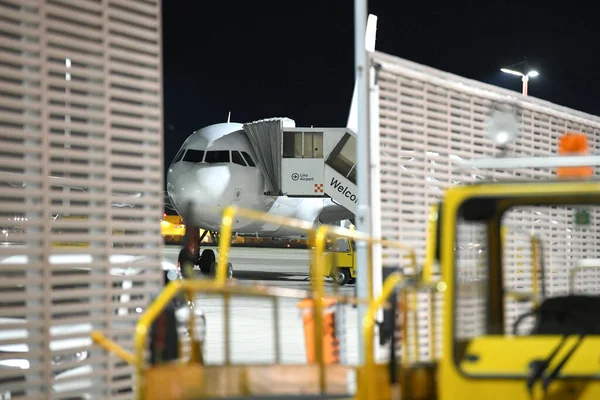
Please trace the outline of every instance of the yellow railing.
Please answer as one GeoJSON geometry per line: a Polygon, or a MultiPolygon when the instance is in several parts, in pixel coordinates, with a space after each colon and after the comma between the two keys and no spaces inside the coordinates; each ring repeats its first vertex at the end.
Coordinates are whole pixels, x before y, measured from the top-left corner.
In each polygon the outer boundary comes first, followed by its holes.
{"type": "Polygon", "coordinates": [[[440,281],[434,281],[428,282],[421,278],[418,281],[407,284],[401,289],[401,296],[403,308],[401,315],[405,318],[401,324],[402,330],[402,365],[407,366],[413,362],[421,362],[419,354],[419,325],[418,321],[419,299],[419,294],[426,293],[429,295],[428,304],[428,347],[430,350],[430,358],[424,361],[431,362],[436,361],[436,330],[435,324],[438,314],[441,310],[437,309],[435,303],[436,302],[435,293],[444,293],[447,287],[446,282],[440,281]],[[411,359],[409,355],[408,341],[409,335],[414,338],[412,350],[415,358],[411,359]],[[412,324],[408,323],[408,316],[412,312],[412,324]],[[412,332],[409,334],[409,325],[412,326],[412,332]]]}
{"type": "MultiPolygon", "coordinates": [[[[505,290],[505,298],[517,301],[532,301],[534,306],[538,306],[543,296],[541,287],[544,283],[540,281],[538,275],[542,270],[543,267],[541,261],[543,256],[540,251],[542,248],[542,241],[534,234],[517,229],[511,229],[510,232],[521,233],[529,237],[529,241],[531,257],[531,280],[532,288],[531,292],[509,290],[505,290]]],[[[508,227],[503,226],[501,230],[501,243],[504,248],[504,242],[509,231],[508,227]]]]}
{"type": "MultiPolygon", "coordinates": [[[[365,351],[364,378],[361,382],[362,387],[359,392],[369,394],[364,398],[375,399],[380,398],[379,393],[379,382],[376,375],[376,363],[374,357],[374,330],[376,314],[380,308],[382,308],[394,290],[398,287],[400,294],[406,299],[409,290],[417,291],[422,290],[430,291],[430,293],[443,292],[446,290],[446,284],[440,281],[428,283],[421,280],[410,282],[399,272],[394,272],[384,281],[380,295],[371,302],[362,323],[365,351]]],[[[435,330],[433,326],[434,311],[432,298],[430,304],[429,344],[432,354],[434,350],[435,336],[435,330]]],[[[416,320],[412,327],[415,329],[415,351],[418,352],[418,334],[416,320]]],[[[406,339],[407,335],[408,323],[402,323],[403,339],[406,339]]],[[[403,357],[403,366],[410,368],[407,357],[403,357]]],[[[406,343],[403,343],[403,347],[406,347],[406,343]]]]}
{"type": "MultiPolygon", "coordinates": [[[[363,233],[339,227],[326,225],[322,225],[317,228],[314,240],[313,277],[314,282],[318,284],[318,289],[322,290],[323,284],[322,278],[324,269],[324,259],[323,254],[325,251],[327,238],[328,234],[333,234],[339,236],[343,236],[357,240],[362,240],[367,242],[370,249],[373,244],[377,244],[409,251],[411,260],[411,266],[416,269],[416,254],[415,250],[403,244],[391,241],[370,237],[363,233]]],[[[369,310],[376,306],[375,313],[379,310],[388,296],[384,297],[379,296],[377,300],[382,298],[381,303],[374,304],[372,297],[372,290],[369,290],[369,310]]],[[[365,342],[368,347],[369,342],[371,347],[365,348],[365,362],[370,366],[368,356],[373,357],[373,340],[368,341],[365,335],[365,342]]],[[[373,334],[372,327],[375,315],[371,319],[368,313],[363,321],[363,326],[368,323],[371,327],[370,332],[371,338],[373,334]]],[[[367,282],[372,283],[372,263],[369,262],[367,268],[367,282]]],[[[315,301],[315,313],[321,313],[322,305],[320,300],[315,301]]],[[[322,354],[322,350],[319,344],[316,348],[317,354],[322,354]]],[[[322,331],[315,329],[315,335],[322,331]]],[[[324,379],[324,371],[323,369],[321,378],[324,379]]],[[[386,282],[390,280],[389,276],[386,282]]],[[[317,324],[315,319],[315,328],[317,324]]],[[[392,288],[396,285],[393,283],[392,288]]],[[[372,284],[368,286],[372,288],[372,284]]]]}
{"type": "Polygon", "coordinates": [[[360,384],[365,386],[359,389],[360,393],[368,394],[368,398],[378,399],[378,385],[376,373],[376,365],[374,357],[374,329],[376,314],[378,310],[382,307],[392,293],[395,288],[404,281],[404,277],[399,272],[395,272],[387,277],[383,285],[380,295],[372,301],[363,320],[362,325],[365,350],[364,379],[360,384]]]}
{"type": "MultiPolygon", "coordinates": [[[[325,239],[327,235],[333,235],[342,236],[358,240],[367,241],[370,245],[377,244],[400,249],[408,251],[410,260],[412,266],[416,266],[417,262],[416,251],[411,247],[398,242],[374,238],[364,233],[340,227],[327,225],[322,225],[318,227],[315,234],[315,228],[313,224],[307,221],[273,215],[257,211],[230,206],[224,210],[221,227],[220,236],[223,240],[219,240],[219,256],[216,279],[221,285],[226,281],[227,273],[228,252],[230,248],[233,231],[233,226],[234,218],[238,217],[287,226],[307,233],[309,237],[309,244],[313,244],[315,248],[314,254],[320,259],[322,267],[323,254],[325,247],[325,239]],[[317,251],[316,244],[321,242],[321,252],[317,251]],[[320,229],[321,237],[317,239],[320,229]]],[[[320,273],[322,274],[323,268],[321,268],[320,273]]]]}
{"type": "Polygon", "coordinates": [[[573,294],[575,287],[575,277],[577,273],[583,270],[596,269],[600,269],[600,259],[585,259],[580,261],[580,265],[573,267],[570,272],[569,281],[569,294],[573,294]],[[592,263],[594,264],[587,264],[592,263]]]}
{"type": "MultiPolygon", "coordinates": [[[[532,272],[532,281],[533,303],[534,307],[538,306],[541,298],[539,285],[538,274],[541,268],[540,259],[539,249],[542,245],[538,237],[532,234],[530,237],[530,241],[532,262],[531,266],[532,272]]],[[[544,283],[542,281],[542,286],[544,283]]]]}
{"type": "MultiPolygon", "coordinates": [[[[369,248],[374,244],[395,248],[408,251],[412,267],[416,269],[417,262],[416,251],[412,248],[401,243],[371,237],[365,233],[330,225],[320,225],[315,232],[314,225],[310,222],[268,214],[256,211],[230,206],[224,210],[220,234],[219,247],[219,260],[216,273],[216,282],[220,285],[225,285],[229,251],[232,237],[234,221],[236,217],[244,218],[291,227],[307,233],[309,238],[308,242],[314,246],[314,250],[311,255],[311,281],[314,305],[314,329],[316,360],[319,366],[319,379],[321,390],[325,389],[325,366],[323,356],[323,346],[322,342],[323,324],[322,316],[323,308],[324,287],[323,278],[325,268],[324,253],[326,249],[326,242],[329,235],[342,236],[356,240],[368,242],[369,248]]],[[[372,282],[372,262],[368,263],[367,270],[368,282],[372,282]]],[[[368,299],[357,299],[357,302],[366,302],[371,305],[372,296],[370,291],[368,299]]]]}
{"type": "MultiPolygon", "coordinates": [[[[219,255],[215,279],[173,281],[168,284],[163,291],[142,315],[136,327],[134,346],[134,354],[129,353],[97,331],[92,333],[93,340],[135,366],[137,393],[138,398],[144,398],[145,374],[148,368],[144,358],[144,353],[150,328],[153,323],[172,299],[180,293],[184,291],[189,299],[194,299],[197,292],[215,293],[222,294],[224,298],[224,308],[225,361],[227,365],[230,359],[229,298],[233,295],[259,296],[273,299],[277,311],[277,299],[283,297],[303,299],[312,298],[314,305],[314,332],[316,356],[319,373],[319,386],[322,392],[326,390],[325,367],[323,352],[323,302],[325,291],[323,279],[324,269],[324,253],[328,235],[344,236],[359,241],[366,241],[370,247],[374,244],[396,248],[408,251],[412,266],[416,271],[416,252],[411,248],[400,243],[370,237],[363,233],[335,226],[321,225],[316,230],[312,223],[234,207],[229,207],[224,211],[219,244],[219,255]],[[230,247],[234,221],[236,217],[251,219],[291,227],[306,232],[314,249],[311,253],[311,291],[270,287],[262,285],[239,285],[227,279],[228,252],[230,247]]],[[[363,332],[366,338],[365,345],[369,387],[375,385],[374,375],[373,330],[376,312],[383,306],[392,290],[405,279],[397,271],[384,282],[382,293],[375,299],[370,298],[364,299],[328,293],[327,297],[335,299],[339,303],[368,304],[368,312],[363,321],[363,332]]],[[[192,343],[192,350],[189,363],[197,363],[200,358],[200,347],[196,340],[194,313],[190,313],[189,330],[192,343]]],[[[280,359],[277,339],[280,335],[278,322],[274,320],[276,361],[280,359]]],[[[372,276],[372,266],[369,261],[368,276],[372,276]]]]}
{"type": "MultiPolygon", "coordinates": [[[[275,299],[284,298],[292,298],[303,299],[311,296],[311,292],[297,289],[268,287],[261,285],[253,285],[219,284],[212,280],[183,280],[171,281],[143,314],[137,324],[134,341],[134,354],[129,353],[114,342],[108,339],[100,331],[93,331],[92,336],[94,342],[113,352],[126,361],[135,366],[137,378],[136,384],[138,398],[144,399],[144,374],[148,367],[144,358],[144,351],[151,325],[174,297],[183,291],[193,296],[198,292],[222,294],[224,296],[239,295],[263,297],[275,299]]],[[[199,348],[193,348],[189,363],[197,363],[199,359],[199,348]]],[[[189,328],[193,344],[196,337],[195,325],[192,317],[189,328]]],[[[279,325],[275,323],[275,337],[280,336],[279,325]]],[[[280,349],[276,347],[276,359],[280,358],[279,353],[280,349]]],[[[341,297],[337,300],[342,302],[346,299],[341,297]]],[[[227,339],[226,343],[231,342],[227,339]]]]}
{"type": "MultiPolygon", "coordinates": [[[[374,329],[376,314],[384,305],[396,286],[404,282],[405,278],[398,270],[385,279],[381,292],[374,300],[369,290],[369,304],[367,312],[362,321],[365,361],[364,369],[365,373],[364,379],[359,383],[365,387],[359,389],[359,393],[368,394],[368,398],[377,398],[378,382],[376,375],[376,368],[374,356],[374,329]]],[[[411,262],[410,266],[416,272],[417,266],[416,253],[414,249],[402,243],[371,237],[363,233],[338,227],[326,225],[321,225],[316,232],[314,240],[314,271],[315,277],[323,276],[324,260],[323,254],[325,250],[327,237],[329,235],[343,236],[357,240],[367,241],[370,250],[375,243],[376,244],[407,251],[411,262]]],[[[372,265],[370,261],[367,270],[368,282],[372,284],[372,265]]]]}
{"type": "Polygon", "coordinates": [[[437,204],[430,207],[428,216],[425,257],[425,261],[422,272],[422,276],[425,281],[432,281],[435,273],[436,258],[435,255],[438,246],[437,239],[437,229],[439,218],[439,207],[437,204]]]}

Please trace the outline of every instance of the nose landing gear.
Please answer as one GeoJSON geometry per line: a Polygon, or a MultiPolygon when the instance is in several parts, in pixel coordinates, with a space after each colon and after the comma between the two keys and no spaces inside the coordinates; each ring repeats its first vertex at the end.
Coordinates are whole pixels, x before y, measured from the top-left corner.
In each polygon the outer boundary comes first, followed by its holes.
{"type": "MultiPolygon", "coordinates": [[[[193,277],[193,270],[197,265],[202,275],[214,276],[216,273],[217,263],[214,249],[205,249],[201,252],[200,244],[209,232],[213,242],[218,246],[219,236],[217,232],[209,231],[204,230],[200,236],[198,229],[186,229],[187,243],[181,250],[178,257],[178,264],[183,278],[189,278],[193,277]],[[191,265],[191,268],[185,268],[186,265],[191,265]]],[[[230,279],[233,277],[233,267],[231,263],[227,263],[227,278],[230,279]]]]}
{"type": "MultiPolygon", "coordinates": [[[[216,257],[215,252],[211,249],[204,249],[198,259],[197,263],[199,267],[201,273],[206,275],[210,274],[213,265],[216,261],[216,257]]],[[[200,253],[200,248],[198,252],[200,253]]]]}

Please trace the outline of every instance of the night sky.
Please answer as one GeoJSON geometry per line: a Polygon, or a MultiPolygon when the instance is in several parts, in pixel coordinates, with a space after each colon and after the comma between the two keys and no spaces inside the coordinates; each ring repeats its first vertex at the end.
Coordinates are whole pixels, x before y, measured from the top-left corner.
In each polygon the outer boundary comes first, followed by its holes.
{"type": "MultiPolygon", "coordinates": [[[[169,164],[186,137],[195,130],[214,123],[225,122],[229,111],[233,122],[246,122],[269,117],[288,117],[295,120],[297,126],[345,126],[354,83],[354,17],[352,0],[255,1],[163,0],[164,61],[165,165],[169,164]]],[[[600,102],[598,94],[600,65],[598,19],[589,8],[572,6],[576,3],[530,2],[487,1],[453,2],[370,0],[369,12],[378,15],[377,50],[469,78],[518,91],[522,90],[520,78],[502,73],[499,68],[520,62],[526,57],[530,66],[541,73],[529,81],[529,95],[593,114],[599,114],[600,102]]]]}

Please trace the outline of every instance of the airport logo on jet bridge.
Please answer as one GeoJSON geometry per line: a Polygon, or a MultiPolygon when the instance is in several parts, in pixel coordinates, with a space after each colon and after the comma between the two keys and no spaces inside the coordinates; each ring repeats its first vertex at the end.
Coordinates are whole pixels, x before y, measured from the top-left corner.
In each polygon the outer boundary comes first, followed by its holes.
{"type": "Polygon", "coordinates": [[[309,176],[309,174],[303,173],[294,173],[291,175],[291,179],[294,181],[299,181],[297,180],[304,181],[308,181],[306,182],[312,181],[316,178],[309,176]]]}
{"type": "Polygon", "coordinates": [[[332,187],[336,189],[351,201],[357,204],[357,196],[350,191],[347,187],[341,184],[336,178],[332,178],[330,185],[332,187]]]}

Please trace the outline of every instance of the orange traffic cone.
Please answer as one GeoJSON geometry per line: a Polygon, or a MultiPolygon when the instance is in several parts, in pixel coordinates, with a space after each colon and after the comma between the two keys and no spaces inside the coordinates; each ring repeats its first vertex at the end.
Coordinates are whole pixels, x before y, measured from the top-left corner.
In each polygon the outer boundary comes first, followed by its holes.
{"type": "MultiPolygon", "coordinates": [[[[336,334],[335,325],[335,306],[336,300],[324,297],[323,302],[323,359],[325,364],[334,364],[340,362],[340,356],[339,341],[336,334]]],[[[299,302],[297,307],[303,311],[303,321],[307,362],[312,363],[316,362],[316,356],[314,330],[314,299],[306,298],[299,302]]]]}

